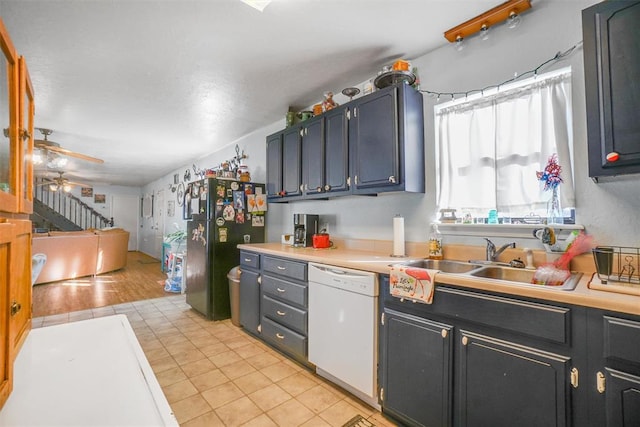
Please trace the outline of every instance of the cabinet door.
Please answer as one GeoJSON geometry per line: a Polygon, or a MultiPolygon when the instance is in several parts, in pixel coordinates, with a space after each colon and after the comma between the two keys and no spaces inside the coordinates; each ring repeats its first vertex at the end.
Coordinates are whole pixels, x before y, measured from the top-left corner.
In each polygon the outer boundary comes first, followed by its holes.
{"type": "Polygon", "coordinates": [[[362,98],[354,107],[351,112],[349,128],[349,141],[350,147],[352,188],[354,193],[370,193],[371,189],[388,187],[397,185],[400,179],[400,156],[398,125],[398,96],[396,87],[391,87],[362,98]]]}
{"type": "Polygon", "coordinates": [[[452,417],[452,326],[431,321],[394,311],[389,309],[384,309],[384,324],[382,328],[381,367],[382,387],[381,395],[383,411],[409,425],[436,426],[450,426],[452,417]]]}
{"type": "Polygon", "coordinates": [[[301,185],[302,181],[302,169],[301,130],[299,127],[294,127],[283,132],[282,141],[282,188],[285,198],[297,197],[302,195],[301,185]]]}
{"type": "Polygon", "coordinates": [[[640,33],[637,26],[640,21],[640,2],[622,1],[610,1],[597,4],[583,11],[583,30],[589,161],[589,175],[593,177],[640,172],[640,123],[637,112],[640,111],[640,54],[640,33]]]}
{"type": "Polygon", "coordinates": [[[34,103],[34,92],[24,57],[20,57],[19,60],[19,106],[19,135],[21,167],[20,178],[20,212],[28,214],[32,213],[33,209],[33,163],[34,123],[33,119],[35,110],[34,103]]]}
{"type": "Polygon", "coordinates": [[[457,413],[460,425],[471,427],[497,426],[563,426],[570,425],[570,358],[465,331],[461,331],[459,343],[459,387],[457,391],[457,413]]]}
{"type": "Polygon", "coordinates": [[[266,146],[266,190],[268,199],[280,198],[282,190],[282,133],[277,133],[267,137],[266,146]]]}
{"type": "Polygon", "coordinates": [[[338,108],[325,113],[325,192],[334,194],[349,191],[348,181],[349,173],[349,150],[347,109],[343,108],[338,108]]]}
{"type": "Polygon", "coordinates": [[[606,427],[623,426],[640,426],[640,377],[612,369],[605,369],[606,399],[606,427]]]}
{"type": "Polygon", "coordinates": [[[14,226],[8,223],[0,223],[0,410],[8,398],[12,388],[12,378],[13,366],[11,352],[11,343],[9,330],[10,306],[9,300],[10,287],[9,278],[11,245],[14,233],[14,226]]]}
{"type": "Polygon", "coordinates": [[[324,173],[325,148],[324,143],[323,126],[323,122],[322,118],[316,118],[311,120],[303,127],[302,143],[303,169],[303,183],[305,196],[312,197],[320,195],[324,192],[324,184],[325,180],[324,173]]]}
{"type": "Polygon", "coordinates": [[[4,25],[0,19],[0,46],[3,53],[3,60],[0,66],[0,130],[9,130],[4,132],[0,131],[0,211],[9,212],[18,212],[20,203],[20,164],[18,130],[19,125],[18,102],[18,58],[14,47],[4,25]]]}
{"type": "Polygon", "coordinates": [[[256,271],[245,269],[243,268],[240,277],[240,323],[245,329],[254,334],[260,333],[258,329],[260,321],[260,289],[259,282],[260,274],[256,271]]]}
{"type": "Polygon", "coordinates": [[[9,220],[15,227],[15,233],[12,245],[12,250],[10,255],[11,271],[10,300],[9,304],[11,312],[10,326],[11,342],[15,356],[25,339],[28,333],[31,329],[31,307],[32,295],[31,272],[31,222],[28,220],[9,220]]]}

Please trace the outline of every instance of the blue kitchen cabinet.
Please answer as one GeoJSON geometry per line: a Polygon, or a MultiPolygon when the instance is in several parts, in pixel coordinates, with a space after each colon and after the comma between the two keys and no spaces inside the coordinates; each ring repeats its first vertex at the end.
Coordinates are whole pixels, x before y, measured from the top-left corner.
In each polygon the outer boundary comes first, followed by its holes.
{"type": "Polygon", "coordinates": [[[271,135],[267,137],[266,157],[267,163],[266,186],[267,196],[270,201],[286,201],[297,198],[302,195],[301,181],[302,179],[302,128],[299,126],[293,126],[284,130],[271,135]]]}
{"type": "Polygon", "coordinates": [[[389,277],[384,274],[381,278],[381,309],[379,358],[380,362],[380,398],[383,414],[406,426],[563,426],[588,425],[586,387],[579,379],[579,373],[587,373],[586,328],[586,308],[437,284],[432,305],[421,304],[393,297],[389,294],[389,277]]]}
{"type": "Polygon", "coordinates": [[[346,107],[338,107],[327,112],[306,122],[303,128],[302,144],[303,160],[303,189],[305,199],[312,199],[332,197],[349,191],[348,180],[349,169],[348,164],[347,114],[348,110],[346,107]]]}
{"type": "Polygon", "coordinates": [[[384,412],[407,425],[451,427],[452,417],[453,356],[453,327],[447,324],[437,322],[385,308],[383,312],[383,327],[380,334],[381,350],[380,364],[383,374],[381,384],[384,412]]]}
{"type": "Polygon", "coordinates": [[[422,95],[406,84],[388,87],[356,100],[351,110],[349,120],[350,171],[352,194],[370,194],[391,191],[424,192],[424,127],[422,95]]]}
{"type": "Polygon", "coordinates": [[[266,144],[266,184],[265,184],[267,196],[269,200],[282,197],[282,132],[279,132],[267,137],[266,144]]]}
{"type": "Polygon", "coordinates": [[[275,202],[308,199],[326,198],[349,194],[370,195],[391,191],[424,192],[424,124],[422,95],[406,84],[388,87],[349,102],[293,127],[267,137],[267,188],[274,188],[269,193],[269,199],[275,202]],[[281,153],[280,162],[276,162],[278,142],[281,153]],[[283,182],[277,182],[279,176],[283,182]]]}
{"type": "Polygon", "coordinates": [[[640,110],[640,34],[637,27],[640,20],[640,1],[604,1],[582,11],[583,26],[585,83],[589,164],[589,174],[597,183],[598,177],[636,173],[640,173],[640,122],[637,115],[640,110]]]}

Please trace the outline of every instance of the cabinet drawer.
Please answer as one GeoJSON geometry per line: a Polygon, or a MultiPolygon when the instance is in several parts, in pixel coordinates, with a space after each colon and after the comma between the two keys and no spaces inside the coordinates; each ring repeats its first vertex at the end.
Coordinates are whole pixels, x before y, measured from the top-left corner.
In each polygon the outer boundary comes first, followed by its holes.
{"type": "Polygon", "coordinates": [[[570,337],[570,316],[571,310],[567,308],[497,296],[446,287],[437,287],[432,305],[435,312],[452,315],[459,319],[464,319],[479,324],[503,329],[560,343],[569,343],[570,337]]]}
{"type": "Polygon", "coordinates": [[[260,269],[260,256],[257,254],[249,252],[241,251],[240,254],[240,262],[241,266],[256,269],[260,269]]]}
{"type": "Polygon", "coordinates": [[[307,287],[305,286],[267,275],[262,276],[262,291],[275,298],[296,304],[302,307],[307,307],[307,287]]]}
{"type": "Polygon", "coordinates": [[[611,358],[633,363],[640,364],[640,322],[608,316],[604,316],[604,357],[611,358]]]}
{"type": "Polygon", "coordinates": [[[263,256],[262,263],[263,261],[263,270],[266,272],[270,272],[279,275],[306,282],[307,278],[307,264],[302,262],[293,261],[275,257],[267,256],[263,256]]]}
{"type": "Polygon", "coordinates": [[[308,323],[307,318],[307,311],[299,309],[273,299],[266,295],[262,295],[262,314],[267,317],[296,331],[304,335],[307,335],[307,327],[308,323]]]}
{"type": "Polygon", "coordinates": [[[262,319],[262,337],[269,342],[280,348],[304,359],[307,359],[307,338],[303,335],[297,333],[263,316],[262,319]]]}

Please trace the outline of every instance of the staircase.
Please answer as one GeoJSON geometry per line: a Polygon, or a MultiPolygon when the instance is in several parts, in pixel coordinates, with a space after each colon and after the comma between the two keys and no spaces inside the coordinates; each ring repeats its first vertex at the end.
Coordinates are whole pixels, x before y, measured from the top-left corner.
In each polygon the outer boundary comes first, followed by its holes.
{"type": "MultiPolygon", "coordinates": [[[[54,192],[50,191],[47,185],[35,185],[34,195],[33,212],[31,219],[36,229],[41,229],[67,231],[77,231],[92,228],[98,229],[113,226],[113,218],[107,218],[73,195],[60,190],[54,192]]],[[[42,184],[41,178],[36,178],[36,184],[42,184]]]]}

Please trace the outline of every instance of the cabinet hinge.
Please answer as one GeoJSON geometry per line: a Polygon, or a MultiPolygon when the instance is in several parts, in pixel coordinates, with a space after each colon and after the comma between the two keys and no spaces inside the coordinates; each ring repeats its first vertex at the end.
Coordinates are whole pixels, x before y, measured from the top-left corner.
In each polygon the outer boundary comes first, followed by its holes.
{"type": "Polygon", "coordinates": [[[601,372],[600,371],[596,373],[597,379],[597,391],[601,394],[605,393],[606,387],[606,382],[605,375],[601,372]]]}
{"type": "Polygon", "coordinates": [[[349,120],[350,120],[350,110],[348,109],[345,110],[346,119],[349,120]]]}
{"type": "Polygon", "coordinates": [[[351,178],[349,177],[347,177],[347,186],[350,187],[351,183],[351,178]]]}
{"type": "Polygon", "coordinates": [[[385,318],[385,313],[382,313],[381,316],[381,324],[384,325],[385,323],[384,324],[385,318]]]}
{"type": "Polygon", "coordinates": [[[381,388],[380,391],[380,400],[383,401],[384,401],[384,388],[381,388]]]}
{"type": "Polygon", "coordinates": [[[300,136],[303,137],[304,135],[304,129],[301,128],[299,132],[300,136]]]}
{"type": "Polygon", "coordinates": [[[262,328],[260,323],[257,327],[257,332],[260,333],[262,332],[262,328]]]}
{"type": "Polygon", "coordinates": [[[358,117],[357,116],[357,109],[355,106],[353,110],[354,114],[354,118],[358,117]]]}
{"type": "Polygon", "coordinates": [[[577,368],[573,367],[571,370],[570,377],[571,384],[573,388],[578,388],[579,384],[579,372],[577,368]]]}

